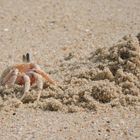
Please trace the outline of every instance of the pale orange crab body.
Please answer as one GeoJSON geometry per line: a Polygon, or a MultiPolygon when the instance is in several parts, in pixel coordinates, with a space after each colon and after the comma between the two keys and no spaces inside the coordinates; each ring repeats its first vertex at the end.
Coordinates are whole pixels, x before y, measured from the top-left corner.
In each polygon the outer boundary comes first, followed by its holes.
{"type": "Polygon", "coordinates": [[[5,70],[4,71],[1,76],[0,81],[0,82],[2,86],[6,86],[10,87],[14,85],[14,84],[23,85],[24,85],[24,91],[23,95],[21,99],[23,99],[28,92],[31,86],[31,85],[36,84],[39,90],[39,91],[38,99],[36,100],[39,100],[41,92],[41,91],[43,88],[43,83],[44,81],[48,82],[52,84],[54,84],[54,81],[49,78],[48,74],[45,73],[39,66],[39,65],[31,63],[22,63],[24,64],[19,64],[9,67],[5,70]]]}
{"type": "MultiPolygon", "coordinates": [[[[27,64],[29,63],[25,64],[19,64],[12,67],[19,70],[19,73],[23,73],[28,74],[28,72],[32,71],[34,69],[34,65],[32,64],[27,64]]],[[[21,85],[25,84],[25,82],[23,78],[24,77],[19,74],[17,77],[16,82],[17,84],[21,85]]],[[[35,78],[32,76],[30,76],[30,83],[31,85],[35,83],[35,78]]]]}
{"type": "MultiPolygon", "coordinates": [[[[30,72],[34,72],[38,70],[40,71],[42,69],[38,68],[39,66],[32,63],[27,63],[23,64],[19,64],[12,67],[13,68],[18,69],[19,73],[18,77],[17,75],[16,83],[20,85],[26,84],[25,83],[25,82],[22,75],[19,74],[27,74],[30,78],[30,83],[31,85],[35,83],[35,81],[36,81],[34,76],[29,75],[30,72]]],[[[46,75],[45,73],[46,77],[44,77],[45,79],[50,81],[50,82],[52,81],[48,78],[47,77],[47,73],[46,75]]]]}

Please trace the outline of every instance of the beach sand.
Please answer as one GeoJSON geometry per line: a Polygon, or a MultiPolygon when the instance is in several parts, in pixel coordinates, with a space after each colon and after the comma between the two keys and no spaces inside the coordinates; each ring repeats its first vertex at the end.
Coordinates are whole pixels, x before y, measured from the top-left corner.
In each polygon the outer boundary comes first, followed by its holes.
{"type": "Polygon", "coordinates": [[[50,76],[50,77],[56,81],[56,85],[50,85],[42,91],[42,94],[39,102],[36,101],[38,91],[33,87],[28,95],[22,103],[19,98],[22,94],[22,87],[16,85],[11,88],[0,87],[0,139],[5,140],[9,139],[14,140],[47,140],[64,140],[98,140],[107,139],[105,140],[120,139],[132,140],[140,139],[140,59],[140,25],[140,4],[139,0],[124,0],[120,1],[110,0],[79,0],[75,1],[61,0],[62,1],[40,0],[36,1],[30,0],[0,0],[0,46],[1,50],[0,61],[0,73],[9,66],[20,63],[22,63],[22,54],[31,53],[32,62],[39,64],[50,76]]]}

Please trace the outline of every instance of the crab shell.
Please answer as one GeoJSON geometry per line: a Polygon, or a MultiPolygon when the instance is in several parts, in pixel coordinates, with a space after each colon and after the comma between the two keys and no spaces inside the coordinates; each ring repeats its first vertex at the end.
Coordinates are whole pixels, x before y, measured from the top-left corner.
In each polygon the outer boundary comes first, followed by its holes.
{"type": "Polygon", "coordinates": [[[31,63],[24,63],[26,64],[22,63],[24,64],[19,64],[12,66],[9,67],[4,70],[2,74],[0,80],[0,82],[3,86],[3,82],[2,82],[3,80],[10,71],[15,69],[14,73],[13,74],[19,73],[18,74],[18,75],[16,79],[16,84],[22,85],[26,83],[25,82],[23,78],[23,74],[27,74],[30,78],[30,81],[31,85],[35,83],[36,80],[34,76],[29,73],[34,72],[39,74],[47,81],[52,84],[54,83],[54,81],[50,79],[48,75],[42,70],[41,69],[39,66],[39,65],[31,63]]]}

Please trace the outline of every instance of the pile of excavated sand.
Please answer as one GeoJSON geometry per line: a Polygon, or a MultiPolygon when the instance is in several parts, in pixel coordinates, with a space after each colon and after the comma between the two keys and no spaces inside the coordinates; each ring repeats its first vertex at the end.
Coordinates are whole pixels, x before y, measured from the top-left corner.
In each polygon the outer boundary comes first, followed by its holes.
{"type": "Polygon", "coordinates": [[[39,102],[36,101],[37,95],[37,89],[32,89],[29,94],[22,103],[19,99],[22,95],[22,87],[15,85],[15,87],[8,89],[4,87],[0,87],[0,109],[4,109],[6,110],[19,107],[29,107],[37,109],[38,108],[45,110],[58,111],[72,112],[81,111],[95,111],[99,109],[104,106],[108,106],[112,107],[117,106],[135,106],[139,105],[140,101],[140,34],[138,34],[137,37],[130,35],[124,37],[115,45],[110,48],[101,48],[96,50],[95,52],[91,53],[90,57],[84,59],[79,62],[72,62],[68,60],[62,62],[57,73],[63,75],[63,82],[59,85],[51,85],[47,88],[42,91],[42,95],[39,102]]]}

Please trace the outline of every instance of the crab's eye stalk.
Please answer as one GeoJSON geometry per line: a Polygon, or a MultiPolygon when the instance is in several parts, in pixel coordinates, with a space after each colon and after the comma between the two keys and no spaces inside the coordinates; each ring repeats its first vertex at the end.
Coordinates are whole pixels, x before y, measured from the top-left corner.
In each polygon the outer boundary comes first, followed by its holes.
{"type": "Polygon", "coordinates": [[[26,56],[24,54],[22,58],[23,62],[26,62],[26,56]]]}
{"type": "Polygon", "coordinates": [[[29,62],[31,61],[31,57],[29,53],[27,53],[26,56],[26,61],[29,62]]]}
{"type": "Polygon", "coordinates": [[[31,57],[29,53],[28,52],[25,56],[24,54],[22,58],[23,62],[27,62],[27,63],[31,62],[31,57]]]}

